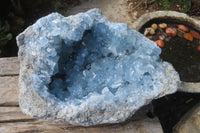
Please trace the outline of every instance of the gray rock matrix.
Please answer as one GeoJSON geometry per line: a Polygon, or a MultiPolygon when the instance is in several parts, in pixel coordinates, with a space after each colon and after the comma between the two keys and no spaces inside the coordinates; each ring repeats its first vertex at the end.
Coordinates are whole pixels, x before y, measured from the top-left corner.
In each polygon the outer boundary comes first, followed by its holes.
{"type": "Polygon", "coordinates": [[[162,61],[159,57],[161,50],[155,43],[148,39],[138,32],[131,29],[125,24],[109,22],[105,16],[97,9],[93,9],[84,13],[80,13],[76,15],[65,17],[57,13],[53,13],[40,19],[34,24],[30,26],[23,32],[17,36],[17,44],[19,48],[18,54],[20,62],[20,71],[19,88],[20,86],[19,102],[22,112],[33,117],[40,118],[48,120],[65,122],[76,125],[87,126],[101,124],[122,122],[129,118],[142,106],[148,104],[151,100],[176,92],[180,82],[178,74],[174,69],[171,64],[162,61]]]}

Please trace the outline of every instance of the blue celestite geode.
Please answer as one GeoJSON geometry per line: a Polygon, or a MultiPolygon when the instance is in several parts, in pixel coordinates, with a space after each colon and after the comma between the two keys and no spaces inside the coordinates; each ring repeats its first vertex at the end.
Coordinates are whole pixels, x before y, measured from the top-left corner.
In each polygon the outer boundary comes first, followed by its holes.
{"type": "Polygon", "coordinates": [[[176,91],[179,84],[179,77],[177,73],[174,69],[171,64],[162,61],[159,57],[161,50],[155,43],[146,38],[141,34],[136,31],[130,29],[126,24],[109,22],[101,13],[98,9],[92,9],[85,13],[80,13],[74,16],[64,17],[57,13],[53,13],[38,20],[36,23],[29,27],[17,37],[17,43],[19,48],[20,70],[20,78],[19,83],[20,89],[19,102],[22,112],[34,117],[58,121],[68,122],[72,124],[86,126],[100,124],[121,122],[129,118],[142,106],[147,104],[153,99],[158,98],[176,91]]]}

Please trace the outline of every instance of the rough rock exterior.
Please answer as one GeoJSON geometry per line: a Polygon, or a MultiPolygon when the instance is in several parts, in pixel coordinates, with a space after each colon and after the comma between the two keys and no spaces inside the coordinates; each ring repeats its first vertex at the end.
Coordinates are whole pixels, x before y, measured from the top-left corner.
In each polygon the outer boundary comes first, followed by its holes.
{"type": "Polygon", "coordinates": [[[130,29],[126,24],[109,22],[101,13],[98,9],[92,9],[85,13],[80,13],[74,16],[64,17],[56,12],[40,19],[17,37],[17,43],[19,48],[20,70],[20,76],[19,85],[20,89],[19,102],[22,112],[34,117],[50,120],[68,122],[72,124],[87,126],[91,125],[121,122],[129,118],[142,106],[149,103],[153,99],[158,98],[176,91],[179,85],[179,77],[172,65],[166,62],[162,62],[159,57],[161,50],[155,43],[146,38],[141,34],[136,31],[130,29]]]}

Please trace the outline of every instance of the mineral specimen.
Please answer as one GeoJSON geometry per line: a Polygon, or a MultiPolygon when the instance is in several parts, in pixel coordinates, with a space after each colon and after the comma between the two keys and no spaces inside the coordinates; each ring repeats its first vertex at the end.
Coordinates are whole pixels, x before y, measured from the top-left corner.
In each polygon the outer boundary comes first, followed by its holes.
{"type": "Polygon", "coordinates": [[[67,122],[73,124],[86,126],[100,124],[121,122],[129,118],[142,106],[149,103],[153,99],[158,98],[176,91],[179,84],[179,77],[177,73],[174,69],[171,64],[161,61],[159,57],[161,50],[154,42],[146,38],[141,34],[136,31],[130,29],[126,24],[109,22],[106,17],[102,15],[98,9],[92,9],[85,13],[80,13],[74,16],[64,17],[56,12],[40,19],[34,24],[17,36],[17,43],[19,48],[20,70],[19,88],[20,86],[19,102],[22,112],[33,117],[57,121],[67,122]]]}

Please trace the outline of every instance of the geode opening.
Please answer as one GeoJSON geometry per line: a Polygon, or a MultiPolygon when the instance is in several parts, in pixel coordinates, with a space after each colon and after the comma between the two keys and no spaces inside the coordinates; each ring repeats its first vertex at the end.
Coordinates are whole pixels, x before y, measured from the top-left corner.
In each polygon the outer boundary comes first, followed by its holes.
{"type": "Polygon", "coordinates": [[[135,48],[131,45],[123,48],[119,46],[117,47],[109,48],[109,44],[110,40],[105,38],[107,38],[104,30],[108,28],[105,24],[101,24],[89,30],[85,31],[80,41],[73,42],[71,47],[64,44],[62,46],[60,53],[58,53],[60,57],[58,63],[58,71],[55,75],[51,77],[51,82],[49,85],[49,92],[53,94],[58,98],[65,101],[70,100],[75,98],[80,99],[87,96],[89,93],[93,92],[101,94],[102,90],[107,86],[109,90],[114,96],[118,89],[119,88],[127,86],[130,83],[128,79],[123,78],[122,74],[116,76],[115,78],[120,80],[115,82],[113,76],[112,78],[112,73],[116,73],[117,65],[122,65],[118,63],[122,60],[122,55],[126,56],[133,52],[135,48]],[[107,79],[103,78],[107,76],[107,79]],[[88,81],[85,79],[91,79],[88,81]],[[104,42],[107,40],[109,42],[104,42]]]}
{"type": "Polygon", "coordinates": [[[147,104],[153,99],[158,98],[176,91],[179,85],[179,77],[177,73],[174,69],[171,64],[161,61],[159,57],[161,50],[155,43],[146,38],[138,32],[130,29],[127,25],[118,23],[111,23],[103,16],[99,10],[95,9],[82,13],[72,16],[64,17],[57,13],[53,13],[40,19],[33,25],[29,27],[17,37],[17,43],[19,48],[20,70],[20,78],[19,83],[20,91],[19,102],[22,112],[34,117],[50,120],[68,122],[72,124],[86,126],[100,124],[121,122],[129,118],[142,106],[147,104]]]}

